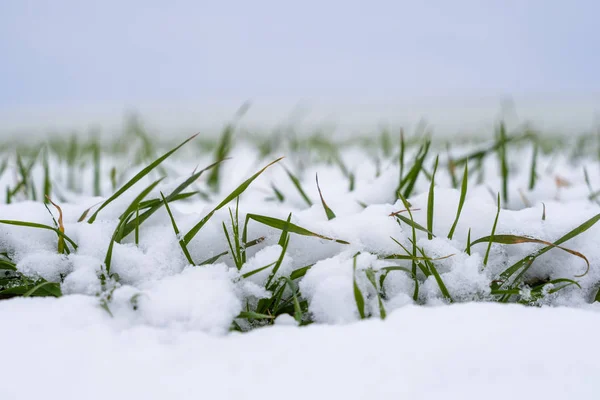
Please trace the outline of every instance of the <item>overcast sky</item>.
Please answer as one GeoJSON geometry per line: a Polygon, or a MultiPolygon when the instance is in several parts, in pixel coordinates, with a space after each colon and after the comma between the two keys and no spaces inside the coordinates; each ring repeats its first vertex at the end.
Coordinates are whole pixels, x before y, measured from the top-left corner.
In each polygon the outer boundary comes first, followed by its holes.
{"type": "Polygon", "coordinates": [[[373,101],[420,96],[450,97],[467,95],[576,94],[600,93],[600,34],[597,26],[600,4],[597,0],[487,0],[387,1],[315,0],[291,1],[251,0],[228,1],[81,0],[0,0],[0,111],[53,107],[96,106],[130,107],[138,104],[205,103],[254,98],[291,99],[369,99],[373,101]]]}

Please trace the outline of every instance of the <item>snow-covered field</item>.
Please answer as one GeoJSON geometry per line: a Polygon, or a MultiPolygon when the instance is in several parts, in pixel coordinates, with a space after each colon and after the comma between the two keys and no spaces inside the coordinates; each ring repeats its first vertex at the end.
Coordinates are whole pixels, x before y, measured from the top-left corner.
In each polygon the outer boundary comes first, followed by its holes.
{"type": "Polygon", "coordinates": [[[197,137],[183,143],[161,143],[133,123],[125,134],[110,142],[59,137],[39,144],[5,144],[1,159],[0,200],[0,314],[3,363],[0,369],[2,398],[260,398],[388,398],[404,395],[413,398],[477,398],[593,396],[600,388],[594,339],[600,323],[597,300],[600,283],[600,191],[599,139],[594,135],[551,137],[529,131],[506,132],[501,128],[486,141],[431,139],[424,134],[385,133],[336,143],[325,136],[242,137],[227,129],[216,143],[197,137]]]}

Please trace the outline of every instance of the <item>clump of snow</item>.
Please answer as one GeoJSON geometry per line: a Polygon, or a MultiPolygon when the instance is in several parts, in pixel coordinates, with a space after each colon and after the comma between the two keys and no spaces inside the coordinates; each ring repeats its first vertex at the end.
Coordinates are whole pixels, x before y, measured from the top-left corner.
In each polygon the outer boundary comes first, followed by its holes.
{"type": "Polygon", "coordinates": [[[64,294],[81,294],[93,296],[99,294],[101,290],[101,283],[98,277],[102,266],[102,260],[93,257],[74,254],[70,254],[69,259],[73,267],[73,271],[66,276],[61,286],[64,294]]]}
{"type": "Polygon", "coordinates": [[[188,330],[200,330],[215,333],[225,333],[229,329],[231,322],[241,310],[242,305],[240,300],[236,295],[234,286],[229,276],[227,267],[223,264],[217,264],[203,268],[186,267],[181,273],[148,284],[141,293],[130,293],[137,296],[135,301],[137,314],[142,321],[152,326],[161,327],[172,327],[188,330]]]}
{"type": "Polygon", "coordinates": [[[51,282],[59,282],[71,272],[73,268],[66,256],[53,252],[44,251],[40,252],[31,253],[23,257],[16,265],[18,271],[26,275],[38,278],[42,278],[51,282]]]}

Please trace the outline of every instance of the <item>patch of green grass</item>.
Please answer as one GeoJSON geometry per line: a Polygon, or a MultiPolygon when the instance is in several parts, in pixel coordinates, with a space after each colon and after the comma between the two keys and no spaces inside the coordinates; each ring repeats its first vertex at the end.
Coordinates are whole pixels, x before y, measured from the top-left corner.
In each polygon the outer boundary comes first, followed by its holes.
{"type": "MultiPolygon", "coordinates": [[[[587,199],[597,202],[600,196],[588,171],[590,157],[598,161],[598,136],[588,136],[570,141],[537,136],[528,131],[509,133],[503,123],[499,125],[494,139],[488,143],[464,143],[458,139],[439,144],[428,136],[425,124],[421,124],[414,135],[399,134],[399,139],[388,130],[375,135],[337,140],[320,134],[288,137],[280,133],[271,140],[263,138],[244,143],[254,147],[262,165],[269,159],[275,159],[244,181],[219,202],[227,177],[221,167],[235,146],[247,139],[237,127],[237,121],[245,111],[243,107],[218,138],[199,138],[187,156],[214,162],[200,171],[194,171],[177,184],[170,180],[181,167],[173,158],[176,152],[196,136],[176,144],[167,139],[163,143],[149,134],[134,116],[128,121],[125,134],[113,143],[102,141],[95,135],[88,139],[73,134],[67,138],[49,140],[46,145],[9,146],[0,151],[0,175],[8,185],[4,189],[7,204],[28,201],[46,205],[54,225],[11,219],[0,220],[0,225],[21,226],[23,232],[13,231],[23,239],[29,229],[51,231],[58,236],[53,251],[66,258],[78,251],[77,244],[64,231],[80,242],[76,229],[70,229],[67,200],[101,195],[112,186],[114,193],[81,214],[80,223],[93,224],[100,212],[129,194],[131,188],[146,179],[150,182],[120,213],[107,250],[99,278],[103,289],[99,296],[100,305],[108,311],[119,277],[114,272],[113,252],[117,246],[137,246],[144,252],[148,220],[163,208],[187,263],[201,267],[221,261],[230,265],[236,280],[253,279],[264,273],[264,297],[247,303],[232,324],[232,329],[242,331],[270,324],[280,315],[290,314],[299,326],[313,322],[308,299],[303,295],[300,282],[315,264],[289,266],[288,262],[311,248],[295,248],[302,238],[312,238],[316,244],[339,251],[370,251],[382,265],[357,269],[358,252],[352,258],[352,296],[359,318],[379,317],[385,319],[390,309],[388,292],[395,274],[405,274],[415,285],[410,287],[413,302],[423,304],[429,294],[421,288],[432,283],[440,289],[436,296],[448,303],[464,300],[447,277],[449,263],[441,261],[456,255],[432,253],[424,241],[444,237],[442,214],[435,205],[444,202],[436,188],[446,185],[460,190],[460,199],[447,237],[454,245],[464,239],[455,233],[471,203],[465,206],[467,192],[474,197],[473,184],[491,188],[497,200],[496,214],[490,235],[471,241],[471,228],[467,234],[465,253],[482,255],[485,274],[495,274],[490,282],[491,300],[536,305],[547,296],[584,287],[576,279],[586,274],[593,265],[580,251],[562,244],[591,228],[600,218],[600,213],[553,242],[511,233],[496,233],[501,206],[508,207],[510,190],[535,190],[553,171],[557,143],[565,145],[565,158],[589,163],[583,168],[587,199]],[[375,182],[385,182],[387,194],[401,200],[405,209],[390,214],[398,224],[397,251],[364,245],[360,240],[344,241],[347,211],[353,206],[359,213],[370,204],[366,175],[375,182]],[[541,277],[531,273],[540,256],[551,250],[569,254],[574,261],[586,266],[585,272],[564,277],[541,277]],[[307,211],[314,203],[299,179],[314,171],[314,165],[329,168],[341,177],[334,187],[322,187],[315,173],[320,208],[307,211]],[[295,168],[284,168],[292,186],[273,180],[262,187],[258,179],[269,167],[281,160],[272,154],[289,149],[295,168]],[[525,243],[542,247],[508,266],[497,264],[496,256],[490,258],[491,248],[505,248],[525,243]],[[252,247],[273,246],[278,234],[280,250],[277,259],[248,271],[244,269],[252,247]],[[207,251],[197,236],[213,217],[224,232],[218,234],[217,251],[207,251]],[[178,224],[178,206],[196,206],[192,201],[198,201],[202,218],[190,227],[178,224]],[[292,212],[301,220],[315,210],[328,219],[318,225],[342,234],[324,232],[305,223],[311,230],[292,222],[292,212]],[[415,217],[411,196],[427,191],[426,223],[415,217]],[[246,207],[247,191],[252,185],[257,187],[251,196],[265,194],[267,208],[246,207]],[[249,224],[269,232],[265,237],[249,238],[249,224]],[[345,148],[361,149],[364,159],[353,160],[345,148]],[[304,204],[292,205],[288,201],[298,194],[304,204]],[[215,213],[231,205],[228,218],[215,213]],[[194,239],[196,245],[193,259],[188,247],[194,239]],[[512,187],[517,177],[522,178],[522,187],[512,187]],[[348,196],[350,207],[344,208],[342,196],[348,196]],[[128,173],[133,167],[140,169],[131,179],[128,173]],[[325,200],[334,199],[335,212],[325,200]],[[361,170],[363,162],[369,165],[368,172],[361,170]],[[277,213],[270,214],[269,207],[277,207],[277,213]],[[155,159],[162,149],[168,148],[167,152],[155,159]],[[289,215],[285,220],[272,215],[289,215]],[[521,151],[525,144],[531,153],[521,151]]],[[[61,283],[24,275],[10,256],[15,249],[1,241],[0,256],[0,299],[16,297],[61,296],[61,283]]],[[[546,220],[546,206],[542,202],[542,220],[546,220]]],[[[526,194],[534,200],[537,191],[526,194]]]]}

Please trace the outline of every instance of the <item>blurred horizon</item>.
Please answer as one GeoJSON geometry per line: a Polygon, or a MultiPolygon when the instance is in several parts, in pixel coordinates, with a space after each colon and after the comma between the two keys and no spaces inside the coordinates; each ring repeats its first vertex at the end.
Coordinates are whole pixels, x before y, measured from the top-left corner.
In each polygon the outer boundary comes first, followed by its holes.
{"type": "Polygon", "coordinates": [[[304,124],[326,124],[359,129],[380,124],[413,124],[424,118],[449,133],[463,123],[466,129],[473,129],[498,117],[507,102],[513,102],[519,119],[558,128],[584,129],[598,123],[600,108],[600,37],[596,32],[596,16],[600,14],[600,4],[591,0],[561,1],[471,0],[414,2],[404,1],[309,1],[293,4],[270,0],[213,2],[182,0],[169,2],[132,0],[126,1],[81,2],[74,0],[4,0],[0,5],[0,88],[0,132],[72,129],[100,126],[109,131],[120,125],[126,112],[137,111],[148,124],[162,130],[217,129],[248,99],[253,104],[244,121],[267,128],[300,116],[304,124]]]}

